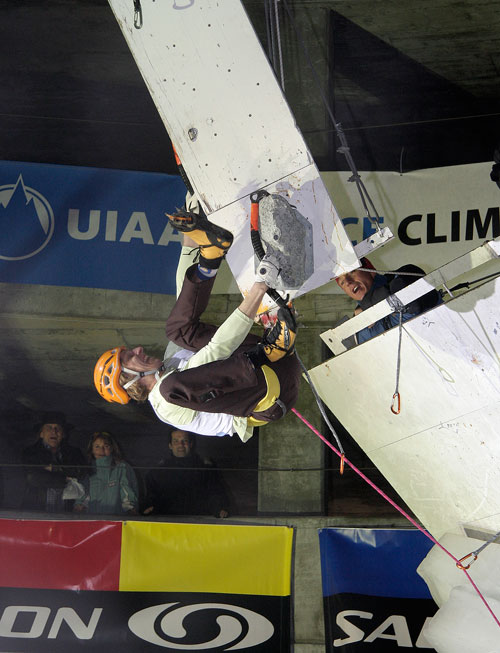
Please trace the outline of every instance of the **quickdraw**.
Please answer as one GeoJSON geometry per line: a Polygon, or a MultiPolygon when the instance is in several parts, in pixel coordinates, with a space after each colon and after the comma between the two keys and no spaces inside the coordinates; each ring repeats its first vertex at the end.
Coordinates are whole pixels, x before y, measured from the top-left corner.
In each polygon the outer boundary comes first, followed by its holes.
{"type": "Polygon", "coordinates": [[[134,27],[137,29],[141,29],[143,25],[143,19],[142,8],[140,0],[134,0],[134,27]]]}

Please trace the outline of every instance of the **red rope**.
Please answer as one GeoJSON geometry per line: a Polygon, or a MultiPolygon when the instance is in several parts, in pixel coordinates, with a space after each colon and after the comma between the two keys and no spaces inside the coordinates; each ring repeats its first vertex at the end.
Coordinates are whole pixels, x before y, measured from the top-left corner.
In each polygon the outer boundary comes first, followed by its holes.
{"type": "MultiPolygon", "coordinates": [[[[421,526],[405,511],[399,506],[352,463],[311,424],[293,407],[292,412],[330,448],[346,464],[373,488],[377,492],[409,521],[413,525],[441,549],[458,564],[459,560],[433,537],[432,535],[421,526]]],[[[466,569],[461,568],[474,588],[488,610],[498,626],[500,627],[500,622],[485,599],[466,569]]]]}

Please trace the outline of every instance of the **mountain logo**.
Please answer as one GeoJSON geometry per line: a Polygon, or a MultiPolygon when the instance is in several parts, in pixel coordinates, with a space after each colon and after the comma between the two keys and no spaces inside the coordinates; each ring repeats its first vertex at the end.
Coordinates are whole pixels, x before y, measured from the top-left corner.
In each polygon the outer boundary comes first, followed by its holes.
{"type": "Polygon", "coordinates": [[[21,174],[15,184],[0,185],[0,259],[11,261],[21,260],[33,257],[46,247],[53,235],[55,222],[52,207],[44,196],[32,188],[25,185],[21,174]]]}

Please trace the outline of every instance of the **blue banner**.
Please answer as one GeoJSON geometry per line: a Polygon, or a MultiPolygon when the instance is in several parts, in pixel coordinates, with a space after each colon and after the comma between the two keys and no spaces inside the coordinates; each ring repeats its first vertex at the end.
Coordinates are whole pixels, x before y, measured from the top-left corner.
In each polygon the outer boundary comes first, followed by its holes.
{"type": "Polygon", "coordinates": [[[0,281],[4,282],[97,288],[175,294],[175,274],[180,248],[180,236],[172,230],[165,215],[184,204],[185,187],[180,177],[163,174],[2,161],[0,165],[0,281]]]}
{"type": "Polygon", "coordinates": [[[327,651],[386,653],[411,648],[434,650],[424,640],[420,633],[427,619],[433,616],[437,608],[423,579],[416,573],[416,569],[434,543],[418,530],[374,529],[323,529],[319,532],[327,651]]]}

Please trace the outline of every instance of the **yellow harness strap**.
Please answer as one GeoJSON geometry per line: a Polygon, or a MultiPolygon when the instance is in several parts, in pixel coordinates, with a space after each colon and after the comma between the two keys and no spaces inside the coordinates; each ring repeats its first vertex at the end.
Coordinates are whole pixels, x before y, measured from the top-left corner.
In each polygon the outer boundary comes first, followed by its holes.
{"type": "MultiPolygon", "coordinates": [[[[265,378],[267,386],[267,391],[265,395],[254,408],[254,412],[261,412],[271,407],[280,396],[280,385],[279,380],[275,372],[271,368],[264,364],[261,368],[265,378]]],[[[259,426],[267,424],[267,421],[258,420],[253,417],[248,417],[247,421],[250,426],[259,426]]]]}

